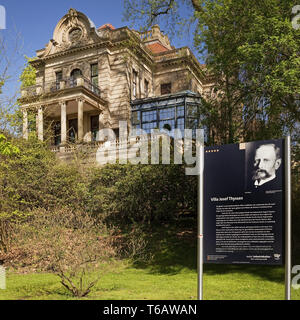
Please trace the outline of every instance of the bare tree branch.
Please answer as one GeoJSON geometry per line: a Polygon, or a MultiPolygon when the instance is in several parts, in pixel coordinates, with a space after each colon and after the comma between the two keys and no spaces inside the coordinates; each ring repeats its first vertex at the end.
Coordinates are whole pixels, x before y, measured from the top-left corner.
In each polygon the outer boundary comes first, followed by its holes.
{"type": "MultiPolygon", "coordinates": [[[[160,11],[154,12],[151,14],[155,17],[156,17],[160,15],[168,14],[171,9],[173,4],[174,4],[174,0],[170,0],[164,11],[160,11]]],[[[160,5],[162,6],[158,6],[157,9],[161,9],[165,7],[165,5],[160,5]]]]}
{"type": "Polygon", "coordinates": [[[163,4],[163,5],[158,6],[155,8],[157,11],[152,12],[152,7],[151,10],[151,14],[150,23],[148,24],[152,25],[156,18],[161,15],[167,15],[172,8],[173,4],[174,4],[175,0],[169,0],[169,3],[166,5],[163,4]],[[165,8],[164,10],[160,11],[158,10],[165,8]]]}

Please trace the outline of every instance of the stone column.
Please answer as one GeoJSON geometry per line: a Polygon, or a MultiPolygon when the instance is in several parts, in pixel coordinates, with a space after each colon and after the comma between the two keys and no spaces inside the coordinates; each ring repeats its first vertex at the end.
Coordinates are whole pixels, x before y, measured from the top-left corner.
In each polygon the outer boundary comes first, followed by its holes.
{"type": "Polygon", "coordinates": [[[78,100],[77,98],[78,108],[78,142],[81,143],[83,141],[84,133],[83,113],[83,108],[84,100],[80,98],[78,100]]]}
{"type": "Polygon", "coordinates": [[[105,118],[103,109],[99,115],[99,130],[104,129],[105,127],[104,122],[105,118]]]}
{"type": "Polygon", "coordinates": [[[38,109],[37,120],[38,136],[38,138],[41,142],[42,141],[44,140],[44,135],[43,130],[44,132],[43,115],[43,107],[39,107],[38,109]]]}
{"type": "Polygon", "coordinates": [[[66,107],[67,109],[67,103],[64,101],[60,103],[61,109],[61,144],[64,145],[67,143],[67,112],[66,107]]]}
{"type": "Polygon", "coordinates": [[[27,140],[28,140],[28,113],[26,109],[23,109],[23,138],[27,140]]]}

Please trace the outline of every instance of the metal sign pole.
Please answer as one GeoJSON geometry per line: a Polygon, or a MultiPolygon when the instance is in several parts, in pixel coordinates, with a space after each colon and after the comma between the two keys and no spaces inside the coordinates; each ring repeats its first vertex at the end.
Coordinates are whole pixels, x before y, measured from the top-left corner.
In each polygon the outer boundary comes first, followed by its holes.
{"type": "Polygon", "coordinates": [[[203,211],[204,197],[203,190],[204,182],[203,184],[204,178],[204,145],[205,144],[201,143],[200,150],[200,166],[199,170],[200,170],[198,178],[198,300],[203,300],[203,211]]]}
{"type": "Polygon", "coordinates": [[[291,139],[289,135],[285,140],[285,300],[291,300],[291,267],[292,269],[291,260],[291,139]]]}

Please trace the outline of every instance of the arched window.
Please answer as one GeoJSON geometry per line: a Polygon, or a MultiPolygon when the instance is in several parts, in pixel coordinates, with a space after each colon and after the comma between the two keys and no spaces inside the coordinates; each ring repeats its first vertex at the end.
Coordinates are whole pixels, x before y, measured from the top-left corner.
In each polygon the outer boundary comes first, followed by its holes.
{"type": "Polygon", "coordinates": [[[80,69],[74,69],[71,73],[70,77],[71,81],[71,86],[77,86],[77,79],[81,77],[82,77],[82,73],[80,69]]]}

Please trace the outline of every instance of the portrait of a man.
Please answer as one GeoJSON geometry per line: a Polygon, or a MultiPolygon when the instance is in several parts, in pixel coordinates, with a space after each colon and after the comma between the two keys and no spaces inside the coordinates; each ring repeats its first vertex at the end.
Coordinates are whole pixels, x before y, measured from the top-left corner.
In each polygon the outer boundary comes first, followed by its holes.
{"type": "Polygon", "coordinates": [[[258,187],[263,185],[266,183],[270,182],[276,178],[276,171],[280,168],[281,162],[280,149],[273,144],[265,144],[267,145],[262,145],[257,149],[255,153],[254,164],[254,169],[253,176],[254,186],[258,187]]]}
{"type": "Polygon", "coordinates": [[[266,143],[258,145],[252,146],[251,154],[248,155],[248,189],[255,190],[267,190],[282,189],[282,183],[281,179],[282,175],[282,163],[281,148],[274,143],[266,143]]]}

